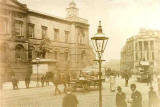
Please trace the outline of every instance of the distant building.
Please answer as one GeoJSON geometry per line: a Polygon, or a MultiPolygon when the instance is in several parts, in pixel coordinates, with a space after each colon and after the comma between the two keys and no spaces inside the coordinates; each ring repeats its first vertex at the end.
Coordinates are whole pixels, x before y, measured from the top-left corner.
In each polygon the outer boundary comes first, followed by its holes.
{"type": "Polygon", "coordinates": [[[108,61],[108,63],[107,61],[105,65],[106,69],[112,69],[110,70],[115,71],[119,72],[120,70],[120,60],[118,59],[112,59],[108,61]]]}
{"type": "Polygon", "coordinates": [[[156,30],[145,29],[141,29],[137,35],[129,38],[126,42],[126,43],[121,52],[121,60],[120,62],[121,66],[121,71],[128,70],[137,71],[138,69],[139,64],[140,66],[140,61],[144,61],[148,63],[149,63],[150,68],[152,68],[154,72],[160,71],[160,31],[156,30]]]}
{"type": "Polygon", "coordinates": [[[30,62],[37,57],[41,47],[45,48],[49,49],[48,50],[43,57],[48,59],[52,59],[56,60],[57,70],[61,72],[69,71],[74,72],[79,71],[85,67],[91,65],[95,56],[89,44],[89,25],[87,20],[83,19],[78,16],[78,9],[75,3],[71,2],[66,10],[67,14],[66,18],[61,18],[42,13],[34,11],[28,9],[26,5],[21,3],[16,0],[0,0],[0,55],[0,71],[2,75],[6,75],[6,73],[10,72],[14,72],[18,75],[24,74],[29,71],[30,62]],[[43,43],[46,40],[50,40],[48,41],[43,43]]]}

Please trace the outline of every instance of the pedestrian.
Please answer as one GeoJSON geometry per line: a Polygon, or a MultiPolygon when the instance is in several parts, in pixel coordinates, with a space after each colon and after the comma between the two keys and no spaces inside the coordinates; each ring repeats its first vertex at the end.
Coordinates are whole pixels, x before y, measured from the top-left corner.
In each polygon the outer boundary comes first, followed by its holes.
{"type": "Polygon", "coordinates": [[[128,87],[129,75],[128,71],[126,69],[124,77],[125,79],[125,86],[128,87]]]}
{"type": "Polygon", "coordinates": [[[4,80],[3,75],[0,75],[0,91],[3,87],[3,82],[4,80]]]}
{"type": "Polygon", "coordinates": [[[26,88],[29,88],[30,81],[30,77],[26,76],[25,78],[25,82],[26,88]]]}
{"type": "Polygon", "coordinates": [[[46,75],[44,80],[46,81],[46,86],[49,86],[49,77],[50,76],[46,75]]]}
{"type": "Polygon", "coordinates": [[[110,77],[110,88],[111,92],[114,92],[115,90],[116,81],[115,80],[115,75],[112,73],[110,77]]]}
{"type": "Polygon", "coordinates": [[[62,83],[64,86],[64,93],[66,93],[67,85],[67,84],[66,80],[67,82],[66,77],[63,72],[61,75],[61,79],[62,83]]]}
{"type": "Polygon", "coordinates": [[[160,75],[158,75],[157,79],[158,91],[159,96],[160,94],[160,75]]]}
{"type": "Polygon", "coordinates": [[[63,99],[62,107],[77,107],[78,103],[77,97],[72,93],[72,89],[67,89],[67,92],[63,99]]]}
{"type": "Polygon", "coordinates": [[[131,100],[128,102],[131,103],[131,107],[142,107],[142,96],[140,92],[136,90],[136,85],[135,84],[131,84],[130,88],[131,88],[132,93],[131,96],[131,100]]]}
{"type": "Polygon", "coordinates": [[[153,76],[152,78],[152,73],[148,73],[148,78],[147,85],[148,85],[152,86],[153,76]]]}
{"type": "Polygon", "coordinates": [[[12,80],[13,90],[18,89],[18,81],[15,76],[12,76],[12,80]]]}
{"type": "Polygon", "coordinates": [[[158,97],[156,93],[153,89],[153,87],[150,87],[150,90],[148,94],[149,100],[149,107],[158,107],[157,104],[158,104],[157,100],[158,102],[158,97]]]}
{"type": "Polygon", "coordinates": [[[41,80],[42,87],[44,87],[45,77],[45,75],[42,75],[41,80]]]}
{"type": "Polygon", "coordinates": [[[120,76],[119,71],[118,73],[117,71],[118,79],[120,76]]]}
{"type": "Polygon", "coordinates": [[[127,74],[125,78],[125,86],[128,87],[129,75],[127,74]]]}
{"type": "Polygon", "coordinates": [[[67,73],[66,78],[66,82],[68,86],[69,88],[70,86],[70,79],[71,81],[70,73],[67,73]]]}
{"type": "Polygon", "coordinates": [[[127,104],[125,100],[126,100],[126,95],[123,91],[122,93],[122,89],[119,85],[117,88],[118,93],[117,91],[116,98],[116,107],[127,107],[127,104]]]}
{"type": "Polygon", "coordinates": [[[55,88],[55,94],[54,92],[55,95],[60,94],[61,94],[61,92],[59,88],[58,87],[58,86],[60,82],[60,75],[58,73],[54,75],[54,81],[53,81],[55,88]]]}

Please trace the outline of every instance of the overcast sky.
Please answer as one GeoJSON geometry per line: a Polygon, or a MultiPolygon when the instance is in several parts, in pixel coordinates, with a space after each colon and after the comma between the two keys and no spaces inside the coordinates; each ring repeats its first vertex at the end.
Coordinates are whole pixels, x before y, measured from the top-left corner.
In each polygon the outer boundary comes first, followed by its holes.
{"type": "MultiPolygon", "coordinates": [[[[79,9],[79,15],[80,17],[88,19],[90,26],[90,36],[91,36],[96,33],[96,30],[98,25],[98,21],[101,19],[104,32],[110,39],[109,40],[105,54],[105,58],[110,59],[120,59],[120,52],[125,43],[125,42],[127,38],[136,34],[140,28],[149,28],[156,29],[160,30],[160,0],[74,0],[77,5],[79,9]]],[[[65,10],[68,6],[68,4],[73,0],[18,0],[20,1],[27,4],[27,7],[33,10],[34,10],[50,14],[55,16],[59,16],[63,18],[67,15],[65,10]]]]}

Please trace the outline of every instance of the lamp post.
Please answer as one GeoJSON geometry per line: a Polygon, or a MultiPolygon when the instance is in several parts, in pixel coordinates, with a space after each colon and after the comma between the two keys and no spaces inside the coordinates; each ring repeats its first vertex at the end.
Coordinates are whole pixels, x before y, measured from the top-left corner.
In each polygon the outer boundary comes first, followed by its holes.
{"type": "Polygon", "coordinates": [[[39,87],[39,82],[38,73],[38,69],[40,58],[36,58],[37,70],[37,78],[36,76],[37,80],[36,87],[39,87]]]}
{"type": "Polygon", "coordinates": [[[107,37],[105,37],[105,35],[102,30],[101,21],[99,21],[99,25],[97,31],[98,32],[94,35],[95,36],[91,38],[93,46],[98,56],[98,60],[97,60],[99,64],[99,107],[102,107],[102,78],[101,80],[102,75],[101,68],[101,64],[103,60],[101,59],[107,44],[109,38],[107,37]]]}

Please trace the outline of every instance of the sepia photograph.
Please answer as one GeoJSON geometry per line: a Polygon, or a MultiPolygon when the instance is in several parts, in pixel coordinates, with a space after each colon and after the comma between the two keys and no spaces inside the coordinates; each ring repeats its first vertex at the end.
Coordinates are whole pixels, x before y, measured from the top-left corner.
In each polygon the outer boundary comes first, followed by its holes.
{"type": "Polygon", "coordinates": [[[160,107],[160,0],[0,0],[0,107],[160,107]]]}

